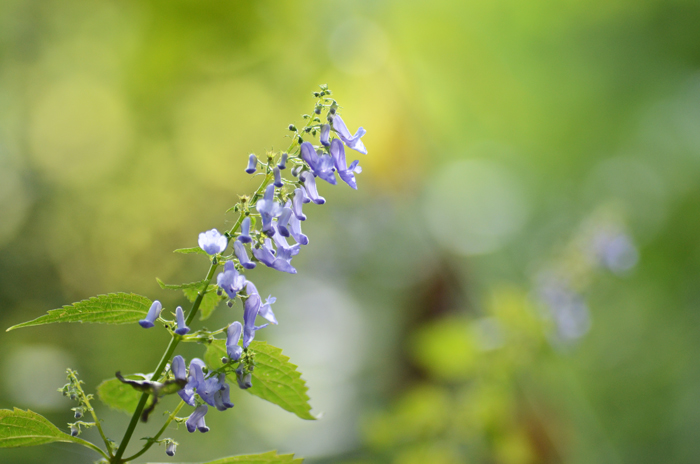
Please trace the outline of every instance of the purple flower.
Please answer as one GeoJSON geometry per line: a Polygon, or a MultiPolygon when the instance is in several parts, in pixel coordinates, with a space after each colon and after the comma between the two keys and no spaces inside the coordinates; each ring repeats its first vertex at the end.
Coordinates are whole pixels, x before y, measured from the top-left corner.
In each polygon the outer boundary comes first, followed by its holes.
{"type": "Polygon", "coordinates": [[[333,185],[337,184],[337,181],[335,177],[333,162],[330,156],[322,154],[320,156],[314,149],[313,145],[308,142],[302,142],[300,149],[300,156],[309,166],[312,170],[315,176],[317,176],[333,185]]]}
{"type": "Polygon", "coordinates": [[[261,304],[261,300],[259,294],[257,293],[250,293],[244,304],[244,316],[243,339],[243,347],[247,348],[254,338],[256,331],[267,326],[269,324],[265,324],[261,326],[255,326],[255,320],[259,312],[261,304]]]}
{"type": "Polygon", "coordinates": [[[320,136],[320,140],[321,144],[327,147],[330,146],[330,125],[326,124],[324,124],[321,128],[320,136]]]}
{"type": "Polygon", "coordinates": [[[186,380],[187,376],[186,367],[184,358],[180,355],[178,355],[173,358],[171,365],[171,369],[176,380],[186,380]]]}
{"type": "Polygon", "coordinates": [[[289,263],[291,256],[287,257],[287,255],[276,257],[267,241],[265,246],[259,248],[253,247],[252,251],[254,256],[261,262],[267,266],[280,271],[295,274],[297,273],[296,269],[289,263]]]}
{"type": "Polygon", "coordinates": [[[281,179],[281,175],[279,167],[275,167],[273,170],[274,178],[274,186],[280,188],[284,186],[284,185],[281,179]]]}
{"type": "Polygon", "coordinates": [[[277,166],[280,170],[282,170],[286,169],[286,163],[288,158],[288,154],[286,152],[282,154],[280,161],[277,166]]]}
{"type": "Polygon", "coordinates": [[[196,429],[203,433],[208,432],[209,428],[205,425],[204,417],[208,411],[208,406],[204,404],[198,406],[192,414],[187,418],[186,425],[188,432],[193,433],[196,429]]]}
{"type": "Polygon", "coordinates": [[[305,170],[300,177],[304,184],[305,190],[306,193],[311,200],[312,201],[317,204],[325,204],[325,199],[319,196],[316,186],[315,180],[313,174],[305,170]]]}
{"type": "Polygon", "coordinates": [[[270,306],[276,302],[276,298],[271,295],[269,295],[264,304],[260,308],[258,314],[267,320],[271,323],[277,325],[278,323],[273,312],[270,306]]]}
{"type": "Polygon", "coordinates": [[[239,361],[242,353],[242,347],[238,346],[242,330],[242,326],[239,321],[235,321],[228,327],[227,332],[226,346],[227,350],[227,354],[231,362],[239,361]]]}
{"type": "Polygon", "coordinates": [[[180,305],[176,309],[177,328],[174,332],[179,335],[183,335],[187,334],[190,330],[190,328],[186,326],[183,309],[180,305]]]}
{"type": "Polygon", "coordinates": [[[224,272],[219,274],[217,277],[217,285],[226,292],[230,299],[234,299],[236,295],[243,287],[246,281],[245,276],[239,274],[236,270],[233,261],[227,261],[224,266],[224,272]]]}
{"type": "Polygon", "coordinates": [[[283,210],[277,221],[277,230],[282,236],[286,237],[290,236],[289,232],[287,228],[287,225],[292,214],[293,213],[290,207],[292,203],[288,201],[283,210]]]}
{"type": "Polygon", "coordinates": [[[246,169],[246,173],[251,174],[255,173],[256,172],[257,160],[256,156],[254,154],[250,154],[249,157],[248,165],[246,169]]]}
{"type": "Polygon", "coordinates": [[[274,235],[274,229],[272,226],[272,219],[279,216],[282,211],[282,206],[278,203],[274,201],[275,186],[271,184],[267,186],[263,199],[258,200],[255,206],[258,212],[260,213],[262,221],[262,231],[269,236],[274,235]]]}
{"type": "Polygon", "coordinates": [[[223,252],[226,248],[228,242],[226,237],[222,235],[215,228],[199,234],[198,243],[201,249],[205,251],[207,254],[212,255],[223,252]]]}
{"type": "Polygon", "coordinates": [[[362,168],[358,165],[360,161],[356,160],[347,168],[344,148],[342,143],[338,139],[334,139],[331,145],[330,151],[340,178],[352,188],[357,190],[357,186],[354,173],[362,173],[362,168]]]}
{"type": "Polygon", "coordinates": [[[256,263],[252,262],[248,257],[247,252],[244,245],[239,241],[234,241],[234,251],[242,266],[247,269],[253,269],[256,267],[256,263]]]}
{"type": "Polygon", "coordinates": [[[292,236],[297,243],[303,245],[307,245],[309,242],[308,237],[302,233],[301,228],[301,223],[295,216],[290,219],[290,231],[292,236]]]}
{"type": "Polygon", "coordinates": [[[360,138],[367,133],[361,126],[357,131],[355,135],[351,135],[340,115],[336,115],[333,119],[333,128],[338,134],[342,141],[350,148],[366,155],[367,151],[360,138]]]}
{"type": "Polygon", "coordinates": [[[306,197],[303,189],[297,188],[294,192],[294,196],[292,202],[292,210],[296,218],[301,221],[306,221],[306,215],[304,215],[302,210],[302,206],[306,197]]]}
{"type": "Polygon", "coordinates": [[[175,455],[177,444],[176,442],[170,441],[169,441],[166,446],[166,454],[171,457],[175,455]]]}
{"type": "Polygon", "coordinates": [[[236,239],[242,243],[250,243],[252,240],[249,233],[251,222],[250,216],[244,218],[241,224],[241,230],[240,235],[236,239]]]}
{"type": "Polygon", "coordinates": [[[149,310],[145,319],[139,321],[139,324],[144,328],[150,328],[154,326],[154,321],[159,317],[161,310],[162,312],[162,307],[161,303],[156,299],[152,304],[149,310]]]}
{"type": "Polygon", "coordinates": [[[218,377],[210,376],[202,382],[200,382],[197,388],[197,393],[203,401],[212,406],[216,407],[216,403],[215,398],[216,394],[223,388],[223,385],[218,377]]]}
{"type": "Polygon", "coordinates": [[[243,389],[247,389],[252,387],[252,377],[251,373],[246,371],[243,366],[239,366],[235,371],[239,388],[243,389]]]}
{"type": "Polygon", "coordinates": [[[202,369],[206,366],[203,361],[197,358],[193,358],[190,363],[189,368],[188,382],[183,389],[178,392],[183,401],[192,406],[195,406],[194,395],[195,391],[199,389],[199,385],[204,382],[204,377],[202,369]]]}
{"type": "Polygon", "coordinates": [[[214,404],[216,408],[220,411],[225,411],[226,409],[234,407],[234,405],[230,399],[230,389],[229,385],[225,381],[225,374],[220,374],[218,379],[221,387],[214,395],[214,404]]]}

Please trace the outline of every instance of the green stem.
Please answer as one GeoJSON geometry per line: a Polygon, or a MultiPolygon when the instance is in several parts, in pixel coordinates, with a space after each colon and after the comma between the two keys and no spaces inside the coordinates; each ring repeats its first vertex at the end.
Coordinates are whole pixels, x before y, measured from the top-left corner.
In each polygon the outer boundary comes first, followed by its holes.
{"type": "Polygon", "coordinates": [[[180,401],[180,402],[173,412],[170,415],[164,424],[154,437],[144,446],[144,448],[137,453],[125,459],[126,462],[133,460],[145,453],[160,437],[165,431],[169,425],[174,419],[176,415],[186,403],[184,401],[180,401]]]}
{"type": "Polygon", "coordinates": [[[82,445],[93,450],[97,452],[107,459],[112,459],[110,455],[107,455],[107,453],[97,446],[92,443],[82,439],[70,437],[72,438],[72,442],[82,445]]]}
{"type": "MultiPolygon", "coordinates": [[[[116,464],[120,464],[129,460],[121,459],[137,425],[147,401],[149,397],[149,393],[143,393],[131,419],[124,436],[118,449],[111,461],[116,464]]],[[[190,325],[194,319],[204,297],[206,290],[210,283],[219,264],[212,263],[205,279],[206,283],[198,295],[186,319],[186,324],[190,325]]],[[[173,336],[170,341],[168,346],[158,365],[153,373],[152,378],[157,379],[161,375],[173,354],[182,337],[178,336],[173,336]]],[[[272,173],[267,173],[263,181],[251,199],[249,204],[254,204],[263,194],[266,187],[273,178],[272,173]]],[[[241,214],[235,224],[228,232],[230,242],[232,236],[240,226],[245,214],[241,214]]]]}
{"type": "Polygon", "coordinates": [[[80,382],[77,377],[74,371],[69,370],[69,374],[78,387],[79,392],[81,396],[81,400],[85,405],[90,413],[97,428],[105,444],[107,452],[109,453],[109,457],[98,447],[92,448],[98,450],[107,458],[111,458],[112,454],[110,444],[102,428],[99,420],[94,410],[91,405],[88,397],[80,386],[80,382]]]}

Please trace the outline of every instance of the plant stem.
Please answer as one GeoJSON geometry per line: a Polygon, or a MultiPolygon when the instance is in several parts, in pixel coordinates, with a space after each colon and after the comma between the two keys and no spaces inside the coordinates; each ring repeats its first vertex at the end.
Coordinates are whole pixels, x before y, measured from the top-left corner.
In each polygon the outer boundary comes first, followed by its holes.
{"type": "MultiPolygon", "coordinates": [[[[75,372],[69,369],[69,374],[78,387],[78,390],[81,396],[81,400],[85,405],[90,413],[97,428],[105,444],[107,452],[109,456],[105,455],[105,457],[111,458],[112,454],[110,444],[102,428],[99,420],[97,417],[95,412],[90,403],[89,398],[84,392],[77,377],[75,372]]],[[[103,451],[100,449],[101,453],[103,451]]]]}
{"type": "MultiPolygon", "coordinates": [[[[147,401],[149,397],[149,393],[143,393],[136,408],[118,449],[111,461],[115,464],[119,464],[129,461],[121,459],[137,425],[147,401]]],[[[218,261],[215,265],[213,261],[205,278],[206,283],[200,291],[186,319],[186,324],[190,325],[194,319],[213,276],[218,266],[218,261]]],[[[164,370],[175,350],[182,338],[179,336],[173,336],[170,341],[167,348],[153,374],[151,379],[158,379],[164,370]]],[[[266,173],[265,178],[251,199],[249,204],[254,204],[262,195],[266,187],[273,178],[272,173],[266,173]]],[[[242,213],[232,228],[228,232],[230,242],[232,234],[236,232],[242,222],[245,215],[242,213]]]]}
{"type": "Polygon", "coordinates": [[[132,460],[140,456],[146,452],[160,437],[165,431],[168,426],[174,419],[176,415],[180,410],[186,404],[184,401],[180,401],[180,402],[173,412],[170,415],[164,424],[158,432],[144,447],[144,448],[135,454],[125,459],[127,462],[132,460]]]}

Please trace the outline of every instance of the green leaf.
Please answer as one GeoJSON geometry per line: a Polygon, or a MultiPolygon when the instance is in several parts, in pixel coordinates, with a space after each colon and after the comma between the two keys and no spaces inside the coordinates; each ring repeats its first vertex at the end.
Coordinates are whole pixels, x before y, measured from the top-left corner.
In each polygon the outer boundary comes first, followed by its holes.
{"type": "Polygon", "coordinates": [[[51,310],[45,315],[33,320],[10,327],[7,331],[19,328],[62,322],[99,323],[108,324],[122,324],[136,322],[145,317],[152,303],[148,298],[139,295],[126,293],[113,293],[105,295],[100,295],[68,305],[58,309],[51,310]]]}
{"type": "MultiPolygon", "coordinates": [[[[134,412],[142,394],[131,387],[115,378],[103,381],[97,388],[97,393],[99,398],[103,403],[111,408],[119,410],[129,414],[134,412]]],[[[126,376],[130,378],[135,376],[126,376]]]]}
{"type": "Polygon", "coordinates": [[[20,447],[33,446],[55,442],[73,442],[95,449],[95,445],[61,431],[44,417],[29,410],[26,411],[16,408],[12,410],[0,409],[0,448],[20,447]]]}
{"type": "Polygon", "coordinates": [[[197,291],[202,288],[203,288],[207,280],[204,280],[195,282],[180,284],[166,284],[158,278],[156,278],[159,285],[162,289],[170,289],[174,290],[185,289],[196,289],[197,291]]]}
{"type": "Polygon", "coordinates": [[[199,254],[208,255],[206,252],[199,247],[191,247],[189,248],[183,248],[174,250],[174,253],[189,254],[196,253],[194,254],[199,254]]]}
{"type": "Polygon", "coordinates": [[[270,451],[265,453],[253,455],[246,455],[227,457],[208,462],[202,464],[302,464],[303,460],[302,458],[294,458],[293,454],[278,455],[276,451],[270,451]]]}
{"type": "MultiPolygon", "coordinates": [[[[224,297],[217,295],[216,291],[214,291],[217,285],[209,285],[203,298],[199,308],[200,314],[200,320],[205,320],[209,318],[217,306],[224,297]]],[[[199,287],[182,288],[183,292],[190,302],[194,302],[199,294],[199,287]]]]}
{"type": "MultiPolygon", "coordinates": [[[[251,350],[255,352],[255,368],[252,374],[253,386],[246,391],[277,405],[303,419],[310,420],[316,419],[310,412],[309,398],[307,394],[308,387],[297,370],[297,366],[289,362],[289,357],[283,355],[281,349],[260,341],[253,341],[250,346],[251,350]]],[[[210,366],[217,366],[221,364],[221,358],[226,355],[225,340],[215,340],[209,346],[205,355],[205,362],[210,366]]],[[[229,383],[236,384],[235,374],[228,374],[229,383]]]]}

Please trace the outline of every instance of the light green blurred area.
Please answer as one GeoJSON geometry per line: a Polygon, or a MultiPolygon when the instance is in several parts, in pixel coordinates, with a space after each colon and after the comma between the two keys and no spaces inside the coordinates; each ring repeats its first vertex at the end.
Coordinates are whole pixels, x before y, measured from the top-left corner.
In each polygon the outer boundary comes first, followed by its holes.
{"type": "MultiPolygon", "coordinates": [[[[359,190],[321,184],[326,206],[306,205],[308,245],[295,260],[297,276],[257,268],[248,275],[262,292],[276,295],[279,324],[256,335],[284,349],[304,375],[318,421],[307,422],[243,392],[234,392],[235,409],[208,414],[209,434],[170,433],[179,442],[177,462],[200,462],[227,455],[279,449],[318,463],[694,463],[700,453],[700,291],[700,182],[700,3],[689,1],[414,1],[96,2],[6,0],[0,4],[0,318],[5,328],[81,298],[116,291],[133,291],[163,301],[167,312],[186,301],[179,294],[159,289],[155,277],[172,284],[202,279],[208,264],[201,256],[172,254],[174,248],[195,246],[198,232],[232,225],[237,216],[223,212],[259,183],[243,172],[249,154],[287,148],[287,126],[313,110],[313,90],[328,82],[351,131],[364,126],[367,157],[348,150],[348,161],[360,158],[359,190]],[[564,279],[583,301],[589,318],[573,341],[557,339],[557,323],[538,297],[542,279],[564,279]],[[615,273],[601,267],[592,248],[605,232],[629,237],[639,255],[635,266],[615,273]]],[[[63,362],[79,371],[89,390],[116,372],[150,372],[167,344],[167,334],[140,328],[66,325],[23,329],[0,336],[0,407],[32,408],[61,426],[72,420],[71,403],[52,390],[63,386],[63,362]]],[[[65,444],[0,452],[2,463],[92,462],[96,456],[65,444]]],[[[129,417],[99,405],[107,435],[119,441],[129,417]]],[[[240,307],[222,307],[203,324],[212,329],[242,318],[240,307]]],[[[137,462],[166,461],[163,447],[156,447],[137,462]]],[[[134,438],[155,433],[158,410],[134,438]]],[[[201,346],[183,347],[186,358],[204,354],[201,346]]]]}

